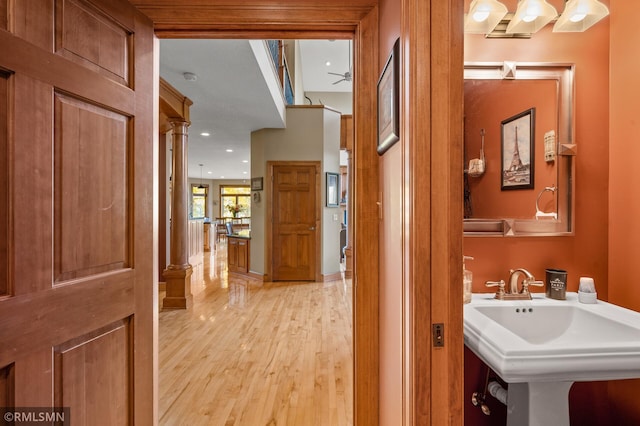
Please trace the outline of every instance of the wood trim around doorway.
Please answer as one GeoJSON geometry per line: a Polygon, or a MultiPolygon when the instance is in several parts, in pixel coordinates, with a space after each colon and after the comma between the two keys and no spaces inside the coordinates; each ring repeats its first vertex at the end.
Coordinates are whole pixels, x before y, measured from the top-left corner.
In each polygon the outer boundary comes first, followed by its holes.
{"type": "Polygon", "coordinates": [[[174,0],[130,0],[153,21],[156,34],[159,38],[316,39],[354,39],[354,69],[358,70],[354,80],[354,103],[353,107],[354,133],[353,174],[354,193],[353,214],[354,219],[353,262],[354,418],[355,425],[375,425],[379,423],[379,414],[378,279],[378,246],[379,242],[378,193],[379,167],[376,146],[376,100],[378,73],[378,15],[377,0],[351,0],[347,6],[343,0],[319,0],[312,2],[283,2],[279,0],[246,1],[240,0],[234,5],[222,1],[211,0],[205,5],[199,0],[184,0],[179,3],[174,0]]]}

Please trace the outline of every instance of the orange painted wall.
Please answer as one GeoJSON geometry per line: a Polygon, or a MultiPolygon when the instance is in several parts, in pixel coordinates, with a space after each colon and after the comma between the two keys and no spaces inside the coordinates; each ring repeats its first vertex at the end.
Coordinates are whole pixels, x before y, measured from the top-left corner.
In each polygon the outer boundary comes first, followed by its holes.
{"type": "MultiPolygon", "coordinates": [[[[578,146],[576,161],[576,196],[575,235],[568,237],[532,237],[514,238],[464,237],[464,254],[476,257],[468,266],[474,273],[473,292],[487,292],[484,281],[506,279],[510,268],[523,267],[542,279],[546,267],[554,267],[568,270],[568,291],[577,291],[579,276],[594,276],[599,298],[606,300],[609,293],[608,264],[609,184],[609,17],[601,22],[584,33],[553,33],[549,25],[528,40],[506,39],[486,39],[481,35],[465,35],[465,61],[488,62],[507,60],[529,62],[567,62],[576,64],[576,96],[575,139],[578,146]]],[[[606,382],[575,384],[570,395],[572,424],[591,425],[608,424],[610,416],[606,382]]],[[[485,383],[480,383],[477,358],[465,349],[465,421],[466,425],[504,424],[493,415],[487,418],[468,402],[472,393],[485,383]]],[[[550,1],[559,11],[563,10],[564,1],[550,1]]],[[[511,11],[515,11],[516,0],[504,2],[511,11]]],[[[625,183],[624,187],[634,187],[625,183]]]]}
{"type": "MultiPolygon", "coordinates": [[[[638,25],[640,18],[640,2],[625,0],[611,0],[611,62],[609,164],[609,268],[608,272],[609,290],[609,300],[614,303],[640,312],[640,286],[637,281],[637,266],[640,259],[640,195],[640,175],[637,171],[637,163],[640,156],[640,121],[637,116],[640,111],[640,56],[637,51],[640,44],[640,32],[638,25]]],[[[640,393],[640,380],[609,382],[609,398],[616,425],[640,425],[640,410],[636,396],[640,393]]]]}
{"type": "MultiPolygon", "coordinates": [[[[380,365],[379,369],[380,389],[379,424],[383,426],[393,426],[402,424],[403,414],[403,310],[402,255],[403,251],[402,226],[402,141],[399,141],[380,157],[380,186],[383,196],[382,203],[384,220],[380,221],[379,310],[379,340],[380,348],[379,359],[380,365]]],[[[378,72],[381,72],[395,41],[400,36],[400,2],[392,0],[381,0],[379,4],[380,15],[378,72]]]]}
{"type": "Polygon", "coordinates": [[[537,277],[543,277],[545,268],[552,267],[567,269],[569,290],[576,292],[579,276],[591,276],[595,279],[599,297],[606,298],[608,294],[607,288],[608,158],[608,141],[609,46],[608,39],[609,23],[607,19],[583,33],[553,33],[549,25],[528,40],[506,39],[486,39],[481,35],[465,35],[465,61],[486,62],[507,60],[529,62],[567,62],[576,64],[576,98],[575,139],[578,146],[578,154],[576,158],[576,236],[567,237],[503,238],[469,237],[464,238],[464,254],[476,257],[469,265],[474,274],[474,292],[485,292],[484,281],[505,278],[510,268],[523,267],[528,269],[537,277]]]}

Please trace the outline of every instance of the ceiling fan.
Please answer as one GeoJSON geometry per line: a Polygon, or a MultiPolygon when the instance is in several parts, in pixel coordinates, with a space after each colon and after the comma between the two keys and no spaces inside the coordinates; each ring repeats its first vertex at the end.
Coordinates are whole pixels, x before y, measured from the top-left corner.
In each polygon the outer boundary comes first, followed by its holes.
{"type": "Polygon", "coordinates": [[[350,82],[352,81],[352,76],[351,55],[351,51],[350,49],[351,45],[351,41],[349,40],[348,49],[349,47],[348,53],[349,69],[345,73],[341,74],[340,73],[328,72],[328,74],[337,76],[342,77],[342,78],[338,80],[331,84],[335,85],[343,81],[350,82]]]}

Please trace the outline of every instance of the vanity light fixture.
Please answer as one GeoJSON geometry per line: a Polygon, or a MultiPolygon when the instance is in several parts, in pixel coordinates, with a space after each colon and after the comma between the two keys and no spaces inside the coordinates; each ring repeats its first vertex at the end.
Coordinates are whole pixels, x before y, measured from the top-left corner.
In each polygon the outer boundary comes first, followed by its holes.
{"type": "Polygon", "coordinates": [[[563,13],[554,25],[553,32],[580,32],[584,31],[605,17],[609,15],[609,10],[606,5],[602,4],[597,0],[568,0],[565,6],[563,13]]]}
{"type": "Polygon", "coordinates": [[[532,34],[538,31],[558,16],[557,10],[545,0],[519,0],[517,9],[506,30],[507,34],[519,33],[532,34]]]}
{"type": "Polygon", "coordinates": [[[505,16],[508,11],[507,7],[503,4],[496,0],[473,0],[470,5],[469,13],[465,16],[464,25],[464,30],[466,33],[483,34],[487,34],[493,31],[495,28],[505,16]]]}

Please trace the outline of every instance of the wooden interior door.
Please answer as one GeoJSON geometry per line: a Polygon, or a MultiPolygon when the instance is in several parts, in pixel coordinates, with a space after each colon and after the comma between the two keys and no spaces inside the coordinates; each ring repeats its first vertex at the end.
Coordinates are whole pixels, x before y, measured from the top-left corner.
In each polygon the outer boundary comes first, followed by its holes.
{"type": "Polygon", "coordinates": [[[156,109],[153,62],[153,29],[150,21],[124,0],[0,0],[0,210],[0,407],[70,407],[70,424],[154,424],[157,334],[154,323],[157,307],[157,290],[154,285],[153,165],[155,153],[153,119],[156,109]]]}
{"type": "Polygon", "coordinates": [[[317,240],[319,235],[318,192],[318,183],[319,163],[285,163],[274,165],[272,171],[272,202],[271,206],[272,230],[272,281],[316,281],[316,267],[319,263],[317,257],[320,252],[317,248],[317,240]]]}

